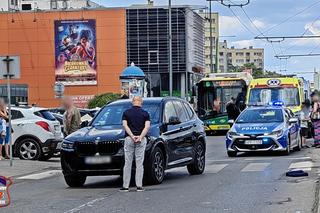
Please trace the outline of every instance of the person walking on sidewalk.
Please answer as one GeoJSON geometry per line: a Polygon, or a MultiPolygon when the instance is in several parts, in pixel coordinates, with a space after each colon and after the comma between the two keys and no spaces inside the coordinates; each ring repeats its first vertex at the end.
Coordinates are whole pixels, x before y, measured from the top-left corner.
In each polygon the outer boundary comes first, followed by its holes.
{"type": "Polygon", "coordinates": [[[6,104],[3,98],[0,98],[0,121],[1,125],[0,129],[1,133],[0,142],[0,159],[2,159],[2,149],[3,145],[5,149],[5,159],[10,159],[9,148],[10,137],[9,130],[10,132],[9,125],[9,118],[6,104]]]}
{"type": "Polygon", "coordinates": [[[316,148],[320,148],[320,102],[319,95],[320,94],[316,93],[312,96],[313,106],[311,117],[313,123],[314,131],[314,145],[316,148]]]}
{"type": "Polygon", "coordinates": [[[306,139],[308,138],[310,129],[309,127],[310,115],[310,108],[311,104],[309,100],[308,99],[303,102],[302,105],[302,110],[300,113],[300,122],[301,120],[300,126],[301,128],[300,133],[302,141],[302,147],[309,148],[306,143],[306,139]]]}
{"type": "Polygon", "coordinates": [[[63,105],[65,109],[66,110],[64,114],[63,119],[64,132],[65,136],[67,136],[76,131],[80,128],[81,124],[81,116],[79,111],[74,105],[73,101],[70,97],[66,97],[65,99],[64,97],[63,105]]]}
{"type": "Polygon", "coordinates": [[[123,128],[124,126],[126,136],[124,144],[125,162],[123,173],[123,187],[119,190],[125,192],[129,191],[129,186],[131,178],[131,174],[133,158],[135,157],[136,171],[135,178],[137,189],[137,191],[144,191],[142,184],[144,172],[143,164],[144,160],[147,141],[145,137],[147,134],[150,127],[150,118],[149,113],[142,109],[142,105],[143,101],[141,97],[136,96],[132,100],[132,107],[124,112],[122,120],[123,120],[123,128]]]}

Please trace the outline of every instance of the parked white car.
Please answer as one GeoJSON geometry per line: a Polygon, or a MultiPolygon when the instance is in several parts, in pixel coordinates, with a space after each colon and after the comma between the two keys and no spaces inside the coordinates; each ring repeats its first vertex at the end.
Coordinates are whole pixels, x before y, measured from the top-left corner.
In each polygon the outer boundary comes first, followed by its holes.
{"type": "Polygon", "coordinates": [[[60,123],[55,118],[48,110],[44,108],[34,107],[12,107],[12,128],[13,130],[12,139],[14,147],[14,154],[21,159],[28,160],[47,160],[53,156],[57,149],[57,144],[62,141],[62,136],[60,123]]]}

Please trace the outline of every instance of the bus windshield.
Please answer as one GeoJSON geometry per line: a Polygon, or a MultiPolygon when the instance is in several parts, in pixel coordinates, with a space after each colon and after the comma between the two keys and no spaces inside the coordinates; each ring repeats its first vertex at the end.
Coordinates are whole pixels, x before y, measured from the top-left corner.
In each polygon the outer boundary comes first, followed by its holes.
{"type": "MultiPolygon", "coordinates": [[[[230,101],[232,97],[236,100],[243,92],[243,86],[227,86],[223,87],[219,86],[205,87],[199,88],[199,92],[198,111],[200,117],[205,117],[209,116],[209,117],[217,115],[226,113],[226,104],[230,101]]],[[[245,99],[245,93],[241,96],[245,99]]]]}
{"type": "Polygon", "coordinates": [[[249,105],[266,105],[270,102],[277,101],[281,101],[283,102],[285,106],[298,106],[300,105],[300,101],[299,92],[298,88],[292,88],[294,87],[290,88],[255,88],[251,89],[249,97],[249,105]]]}

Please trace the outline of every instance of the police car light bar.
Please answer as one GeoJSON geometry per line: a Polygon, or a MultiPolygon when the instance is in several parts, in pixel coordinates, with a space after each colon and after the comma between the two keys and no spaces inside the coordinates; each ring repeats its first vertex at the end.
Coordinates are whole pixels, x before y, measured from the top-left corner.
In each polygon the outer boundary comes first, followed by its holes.
{"type": "Polygon", "coordinates": [[[270,104],[268,105],[273,106],[284,106],[284,102],[280,101],[273,101],[268,103],[270,104]]]}

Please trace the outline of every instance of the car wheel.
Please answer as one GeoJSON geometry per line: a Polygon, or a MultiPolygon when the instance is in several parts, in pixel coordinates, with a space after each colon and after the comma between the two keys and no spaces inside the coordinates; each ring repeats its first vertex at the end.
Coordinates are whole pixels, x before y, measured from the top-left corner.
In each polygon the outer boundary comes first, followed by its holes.
{"type": "Polygon", "coordinates": [[[42,154],[39,159],[41,161],[46,161],[53,157],[54,153],[53,152],[49,152],[51,153],[42,154]]]}
{"type": "Polygon", "coordinates": [[[285,155],[290,155],[290,151],[292,151],[290,149],[291,145],[290,136],[288,136],[288,143],[286,149],[283,153],[285,155]]]}
{"type": "Polygon", "coordinates": [[[19,143],[17,147],[16,152],[20,159],[25,160],[38,160],[42,153],[41,152],[41,148],[37,141],[33,139],[29,138],[25,139],[24,139],[20,142],[19,143]]]}
{"type": "Polygon", "coordinates": [[[194,156],[193,163],[189,164],[187,167],[189,174],[194,175],[198,175],[203,173],[205,168],[205,148],[202,142],[197,142],[194,148],[194,156]]]}
{"type": "Polygon", "coordinates": [[[165,175],[165,160],[164,155],[162,151],[159,147],[155,147],[155,148],[151,154],[150,159],[151,159],[148,164],[147,166],[145,179],[148,184],[158,184],[162,183],[163,180],[165,175]]]}
{"type": "Polygon", "coordinates": [[[237,156],[237,152],[233,151],[227,151],[228,158],[229,157],[236,157],[237,156]]]}
{"type": "Polygon", "coordinates": [[[86,176],[73,174],[71,175],[65,175],[64,177],[66,184],[70,187],[82,187],[84,184],[86,180],[86,176]]]}

